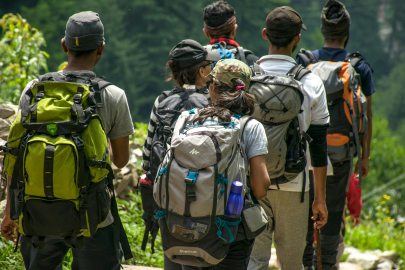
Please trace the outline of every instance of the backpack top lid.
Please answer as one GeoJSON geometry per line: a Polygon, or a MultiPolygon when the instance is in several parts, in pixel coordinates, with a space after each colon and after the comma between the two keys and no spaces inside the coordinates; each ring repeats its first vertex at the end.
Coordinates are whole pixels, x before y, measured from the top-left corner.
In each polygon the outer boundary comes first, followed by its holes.
{"type": "MultiPolygon", "coordinates": [[[[309,72],[308,71],[299,66],[294,66],[288,73],[287,75],[283,75],[267,73],[267,74],[261,71],[260,75],[252,77],[252,84],[248,91],[254,95],[256,99],[254,112],[252,116],[259,121],[268,125],[283,123],[292,119],[297,116],[297,114],[301,112],[301,106],[304,100],[303,89],[303,84],[297,80],[297,76],[301,77],[309,72]],[[302,74],[299,72],[305,70],[302,74]]],[[[259,67],[256,64],[255,73],[259,67]]]]}
{"type": "Polygon", "coordinates": [[[232,147],[237,141],[241,139],[241,134],[239,134],[241,126],[241,120],[233,116],[230,122],[220,122],[216,117],[206,119],[203,124],[193,123],[200,113],[201,109],[194,109],[189,111],[183,112],[176,125],[173,135],[171,147],[175,158],[178,163],[185,168],[202,169],[213,165],[228,157],[232,151],[232,147]],[[234,136],[236,132],[240,136],[234,136]]]}

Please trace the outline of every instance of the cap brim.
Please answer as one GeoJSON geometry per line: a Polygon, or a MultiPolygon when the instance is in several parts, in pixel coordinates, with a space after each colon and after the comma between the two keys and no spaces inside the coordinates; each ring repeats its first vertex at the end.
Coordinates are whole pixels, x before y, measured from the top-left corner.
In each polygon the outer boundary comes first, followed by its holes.
{"type": "Polygon", "coordinates": [[[306,26],[302,23],[302,28],[303,30],[307,30],[306,26]]]}
{"type": "Polygon", "coordinates": [[[205,60],[208,61],[218,61],[222,58],[221,57],[218,51],[214,50],[207,50],[207,55],[205,60]]]}

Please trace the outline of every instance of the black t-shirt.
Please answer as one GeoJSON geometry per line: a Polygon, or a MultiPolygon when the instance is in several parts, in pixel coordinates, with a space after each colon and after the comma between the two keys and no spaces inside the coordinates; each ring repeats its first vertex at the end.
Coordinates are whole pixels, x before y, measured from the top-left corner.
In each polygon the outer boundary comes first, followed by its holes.
{"type": "MultiPolygon", "coordinates": [[[[354,68],[360,76],[361,80],[362,87],[362,91],[365,96],[371,96],[375,91],[375,89],[372,77],[372,73],[370,67],[364,61],[360,61],[354,68]]],[[[324,61],[331,61],[333,62],[344,61],[347,56],[350,55],[346,50],[333,48],[323,47],[317,50],[311,52],[317,60],[324,61]]],[[[305,66],[301,58],[297,56],[296,62],[301,65],[305,66]]]]}

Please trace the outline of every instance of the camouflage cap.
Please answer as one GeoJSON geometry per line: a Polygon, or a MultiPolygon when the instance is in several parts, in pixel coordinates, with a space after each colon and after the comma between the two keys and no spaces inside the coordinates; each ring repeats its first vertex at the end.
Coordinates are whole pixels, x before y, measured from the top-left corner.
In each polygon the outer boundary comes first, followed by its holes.
{"type": "Polygon", "coordinates": [[[251,79],[252,74],[250,68],[243,62],[239,60],[235,59],[224,59],[218,61],[210,74],[205,77],[207,78],[211,78],[213,77],[221,82],[226,84],[234,89],[235,85],[232,83],[232,79],[237,78],[241,79],[245,84],[246,89],[248,89],[251,79]]]}

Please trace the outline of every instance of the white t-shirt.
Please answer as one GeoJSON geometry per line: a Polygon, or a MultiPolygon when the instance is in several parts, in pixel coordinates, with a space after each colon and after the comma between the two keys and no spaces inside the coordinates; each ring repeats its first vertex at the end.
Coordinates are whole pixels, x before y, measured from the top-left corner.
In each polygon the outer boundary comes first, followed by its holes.
{"type": "MultiPolygon", "coordinates": [[[[318,125],[324,125],[329,123],[329,112],[328,112],[326,96],[324,86],[320,78],[310,72],[299,81],[303,84],[304,96],[304,100],[301,109],[304,111],[300,114],[298,114],[300,129],[306,132],[311,124],[318,125]]],[[[296,64],[295,60],[291,57],[284,55],[268,55],[259,59],[257,62],[266,73],[272,73],[284,75],[296,64]]],[[[303,173],[300,173],[294,180],[280,186],[280,190],[287,191],[301,192],[302,190],[303,173]]],[[[310,162],[309,150],[307,153],[307,166],[306,170],[307,174],[306,179],[308,178],[308,173],[310,162]]],[[[309,181],[307,180],[305,190],[309,191],[309,181]]],[[[274,182],[270,187],[272,189],[278,189],[274,182]]]]}

